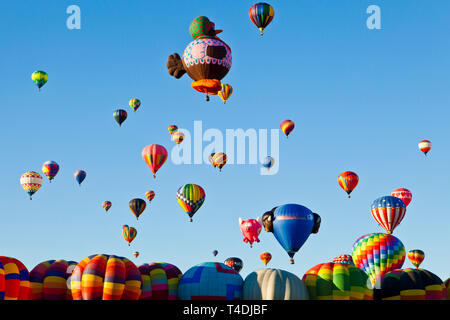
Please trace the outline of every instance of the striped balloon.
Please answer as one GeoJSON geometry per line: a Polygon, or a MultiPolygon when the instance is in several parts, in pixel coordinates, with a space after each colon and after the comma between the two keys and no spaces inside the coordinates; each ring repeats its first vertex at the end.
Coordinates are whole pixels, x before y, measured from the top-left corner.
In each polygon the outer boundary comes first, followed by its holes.
{"type": "Polygon", "coordinates": [[[142,151],[142,156],[144,160],[152,172],[154,178],[156,177],[156,173],[162,166],[166,161],[168,156],[167,150],[162,146],[157,144],[153,144],[145,147],[142,151]]]}
{"type": "Polygon", "coordinates": [[[272,6],[266,3],[257,3],[252,6],[249,10],[249,16],[254,25],[260,30],[261,34],[261,36],[263,35],[263,31],[270,23],[273,20],[274,16],[274,10],[272,6]]]}
{"type": "Polygon", "coordinates": [[[227,162],[227,156],[226,154],[222,152],[217,152],[219,153],[215,153],[212,160],[214,164],[215,167],[219,168],[219,172],[224,167],[227,162]]]}
{"type": "Polygon", "coordinates": [[[175,125],[170,125],[168,128],[168,130],[171,135],[178,130],[178,127],[175,125]]]}
{"type": "Polygon", "coordinates": [[[74,261],[58,260],[49,260],[41,263],[34,267],[30,274],[30,281],[31,293],[30,300],[72,300],[72,294],[67,282],[72,273],[73,269],[78,263],[74,261]]]}
{"type": "Polygon", "coordinates": [[[155,196],[155,192],[151,190],[147,191],[146,191],[145,195],[147,199],[149,202],[153,200],[155,196]]]}
{"type": "Polygon", "coordinates": [[[394,230],[400,223],[403,219],[406,213],[406,206],[404,202],[400,199],[396,197],[390,196],[385,196],[377,199],[372,203],[371,210],[372,215],[377,222],[381,226],[385,229],[388,234],[391,234],[394,230]]]}
{"type": "Polygon", "coordinates": [[[205,198],[205,193],[204,189],[200,186],[195,184],[187,184],[180,187],[177,192],[177,200],[179,204],[183,209],[190,217],[190,222],[193,222],[192,218],[194,214],[198,211],[204,202],[205,198]]]}
{"type": "Polygon", "coordinates": [[[334,263],[324,263],[315,266],[307,271],[304,275],[302,279],[303,282],[307,287],[309,294],[311,300],[373,300],[373,291],[366,273],[362,270],[350,264],[334,263]]]}
{"type": "Polygon", "coordinates": [[[408,189],[404,188],[399,188],[391,192],[391,196],[393,196],[399,198],[404,202],[406,207],[409,205],[412,199],[412,194],[408,189]]]}
{"type": "Polygon", "coordinates": [[[42,71],[36,71],[32,73],[31,78],[38,88],[39,92],[40,90],[40,89],[48,80],[48,75],[46,72],[42,71]]]}
{"type": "Polygon", "coordinates": [[[175,143],[180,144],[184,139],[184,133],[180,131],[177,131],[172,134],[172,139],[175,143]]]}
{"type": "Polygon", "coordinates": [[[348,194],[348,198],[350,198],[350,194],[358,184],[359,180],[359,178],[357,174],[351,171],[345,171],[338,176],[338,182],[341,188],[348,194]]]}
{"type": "Polygon", "coordinates": [[[51,182],[57,174],[59,170],[59,166],[56,162],[52,161],[48,161],[44,163],[42,167],[42,170],[44,174],[49,180],[51,182]]]}
{"type": "Polygon", "coordinates": [[[417,249],[413,250],[410,250],[408,253],[408,258],[413,265],[418,269],[425,257],[425,253],[421,250],[417,249]]]}
{"type": "Polygon", "coordinates": [[[102,203],[102,207],[106,210],[104,211],[108,211],[112,205],[113,204],[109,201],[103,201],[102,203]]]}
{"type": "Polygon", "coordinates": [[[167,263],[157,263],[142,264],[138,267],[142,278],[142,292],[140,300],[178,300],[178,283],[183,273],[175,266],[167,263]]]}
{"type": "Polygon", "coordinates": [[[427,153],[431,150],[432,145],[430,141],[428,140],[422,140],[418,145],[419,149],[425,154],[426,157],[427,153]]]}
{"type": "Polygon", "coordinates": [[[331,261],[334,263],[338,263],[354,265],[353,259],[351,255],[345,254],[343,254],[336,257],[331,261]]]}
{"type": "Polygon", "coordinates": [[[135,113],[140,106],[141,104],[141,101],[138,99],[132,99],[129,101],[129,105],[133,110],[135,113]]]}
{"type": "Polygon", "coordinates": [[[375,300],[446,300],[447,294],[445,285],[440,278],[428,270],[407,268],[408,269],[399,269],[388,272],[382,279],[380,291],[375,300]]]}
{"type": "Polygon", "coordinates": [[[71,279],[71,288],[73,300],[138,300],[141,293],[141,275],[136,265],[126,258],[113,255],[98,254],[92,255],[80,261],[73,271],[71,279]]]}
{"type": "Polygon", "coordinates": [[[208,158],[209,162],[213,165],[214,169],[216,166],[214,162],[214,157],[215,153],[211,153],[209,157],[208,158]]]}
{"type": "Polygon", "coordinates": [[[131,245],[129,244],[133,241],[137,234],[137,230],[134,228],[127,225],[123,225],[122,230],[122,235],[125,240],[126,241],[127,241],[129,246],[131,245]]]}
{"type": "Polygon", "coordinates": [[[295,126],[294,122],[290,120],[285,120],[281,122],[280,127],[284,134],[285,134],[287,138],[289,135],[293,130],[295,126]]]}
{"type": "Polygon", "coordinates": [[[20,179],[20,185],[21,183],[23,189],[29,194],[30,198],[30,200],[32,199],[32,195],[39,190],[42,185],[43,181],[43,180],[42,176],[38,173],[33,171],[30,171],[23,174],[20,179]]]}
{"type": "Polygon", "coordinates": [[[372,234],[363,235],[355,241],[352,251],[352,255],[355,266],[365,271],[369,276],[373,285],[378,281],[380,281],[381,277],[390,271],[401,268],[405,260],[406,253],[404,245],[399,239],[392,235],[380,233],[370,233],[372,234]]]}
{"type": "Polygon", "coordinates": [[[29,273],[27,269],[23,263],[16,259],[11,257],[0,256],[0,300],[30,300],[30,290],[29,273]]]}
{"type": "Polygon", "coordinates": [[[222,86],[221,91],[218,92],[218,96],[221,98],[225,105],[226,102],[232,94],[233,93],[233,89],[231,85],[227,84],[222,84],[222,86]]]}
{"type": "Polygon", "coordinates": [[[138,198],[136,198],[129,201],[129,207],[132,212],[136,217],[137,220],[139,217],[143,212],[146,208],[146,204],[145,200],[138,198]]]}

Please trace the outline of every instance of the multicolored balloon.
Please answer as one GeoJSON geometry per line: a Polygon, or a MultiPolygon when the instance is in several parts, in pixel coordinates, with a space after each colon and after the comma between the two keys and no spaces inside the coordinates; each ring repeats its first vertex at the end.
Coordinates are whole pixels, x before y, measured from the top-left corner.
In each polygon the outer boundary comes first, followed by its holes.
{"type": "Polygon", "coordinates": [[[258,219],[250,219],[244,220],[241,218],[239,218],[239,224],[241,231],[244,235],[243,242],[248,243],[250,244],[250,248],[252,248],[252,244],[255,242],[259,243],[260,241],[258,237],[261,232],[262,228],[262,221],[261,217],[256,218],[258,219]]]}
{"type": "Polygon", "coordinates": [[[107,211],[111,208],[112,204],[110,201],[103,201],[102,204],[103,210],[104,208],[106,212],[107,211]]]}
{"type": "Polygon", "coordinates": [[[331,261],[334,263],[338,263],[354,265],[353,259],[351,255],[347,254],[343,254],[336,257],[331,261]]]}
{"type": "Polygon", "coordinates": [[[293,130],[295,126],[294,122],[290,120],[285,120],[281,122],[280,127],[283,132],[286,135],[287,139],[289,135],[293,130]]]}
{"type": "Polygon", "coordinates": [[[212,252],[214,256],[217,256],[218,252],[218,250],[213,250],[213,252],[212,252]]]}
{"type": "Polygon", "coordinates": [[[448,278],[444,283],[445,286],[447,291],[447,299],[450,299],[450,278],[448,278]]]}
{"type": "Polygon", "coordinates": [[[20,179],[20,185],[21,183],[23,189],[29,194],[30,198],[31,201],[32,199],[32,195],[39,190],[42,185],[43,181],[43,180],[42,176],[38,173],[33,171],[30,171],[23,174],[20,179]]]}
{"type": "Polygon", "coordinates": [[[254,25],[260,30],[261,34],[262,37],[263,35],[263,30],[270,24],[274,17],[274,10],[272,6],[266,3],[261,2],[261,3],[254,4],[249,10],[249,16],[254,25]]]}
{"type": "Polygon", "coordinates": [[[238,273],[242,270],[243,266],[243,262],[240,258],[234,257],[228,257],[224,262],[224,264],[228,266],[234,270],[238,273]]]}
{"type": "Polygon", "coordinates": [[[214,157],[215,153],[211,153],[208,159],[211,164],[212,164],[215,169],[216,165],[214,162],[214,157]]]}
{"type": "Polygon", "coordinates": [[[431,150],[432,145],[430,141],[428,140],[422,140],[418,145],[419,149],[425,154],[426,157],[427,153],[431,150]]]}
{"type": "Polygon", "coordinates": [[[315,266],[307,271],[302,278],[303,283],[307,286],[309,293],[310,300],[373,300],[373,290],[370,285],[368,275],[362,270],[350,264],[334,263],[323,263],[315,266]]]}
{"type": "Polygon", "coordinates": [[[129,207],[132,212],[136,217],[137,221],[139,217],[143,212],[146,208],[146,204],[145,200],[138,198],[136,198],[129,201],[129,207]]]}
{"type": "Polygon", "coordinates": [[[129,101],[129,105],[133,110],[135,113],[140,106],[141,104],[141,101],[138,99],[134,98],[129,101]]]}
{"type": "Polygon", "coordinates": [[[418,269],[425,257],[425,253],[421,250],[417,249],[413,250],[410,250],[408,253],[408,258],[413,265],[418,269]]]}
{"type": "Polygon", "coordinates": [[[75,179],[80,186],[82,182],[83,182],[86,177],[86,172],[82,170],[79,170],[74,173],[74,175],[75,179]]]}
{"type": "Polygon", "coordinates": [[[88,257],[79,262],[73,271],[70,284],[72,293],[73,300],[138,300],[141,293],[141,275],[136,265],[127,258],[113,255],[97,254],[88,257]]]}
{"type": "Polygon", "coordinates": [[[183,141],[185,136],[183,132],[179,131],[175,131],[177,132],[172,133],[172,139],[175,143],[179,144],[183,141]]]}
{"type": "Polygon", "coordinates": [[[137,230],[134,228],[127,225],[123,225],[122,230],[122,235],[126,242],[128,242],[129,247],[130,245],[130,244],[135,238],[137,234],[137,230]]]}
{"type": "Polygon", "coordinates": [[[38,88],[39,92],[42,86],[45,85],[48,80],[48,75],[46,72],[42,71],[36,71],[32,73],[31,78],[38,88]]]}
{"type": "Polygon", "coordinates": [[[121,124],[125,121],[127,117],[127,113],[126,111],[122,109],[118,109],[113,112],[113,116],[117,123],[121,126],[121,124]]]}
{"type": "Polygon", "coordinates": [[[374,300],[446,300],[447,295],[445,285],[439,277],[430,271],[423,269],[416,269],[409,268],[405,269],[401,269],[393,270],[385,274],[381,282],[381,287],[374,300]]]}
{"type": "Polygon", "coordinates": [[[136,259],[138,257],[140,253],[137,251],[136,250],[133,254],[136,259]]]}
{"type": "Polygon", "coordinates": [[[29,271],[22,262],[12,257],[0,256],[0,300],[30,300],[30,294],[31,294],[29,278],[29,271]]]}
{"type": "Polygon", "coordinates": [[[148,201],[150,202],[154,199],[155,195],[155,192],[151,190],[147,191],[146,191],[145,195],[148,201]]]}
{"type": "Polygon", "coordinates": [[[171,135],[178,130],[178,127],[175,125],[170,125],[168,128],[168,130],[171,135]]]}
{"type": "Polygon", "coordinates": [[[402,199],[392,196],[385,196],[377,199],[372,203],[371,210],[372,215],[377,222],[381,226],[385,229],[388,234],[391,234],[394,230],[400,223],[403,219],[406,213],[406,206],[402,199]]]}
{"type": "Polygon", "coordinates": [[[214,164],[214,168],[215,167],[219,168],[219,172],[224,167],[227,162],[227,156],[226,154],[222,152],[218,152],[213,155],[213,159],[212,160],[214,164]]]}
{"type": "Polygon", "coordinates": [[[222,86],[221,91],[218,92],[218,96],[221,98],[225,105],[226,102],[232,94],[233,93],[233,89],[231,85],[227,84],[222,84],[222,86]]]}
{"type": "Polygon", "coordinates": [[[139,300],[179,300],[178,295],[178,286],[182,273],[177,267],[171,264],[162,262],[158,262],[156,263],[147,263],[143,264],[138,267],[142,278],[142,293],[139,300]]]}
{"type": "Polygon", "coordinates": [[[57,174],[59,170],[59,165],[54,161],[47,161],[43,164],[42,169],[42,170],[44,174],[48,179],[50,183],[52,183],[51,182],[57,174]]]}
{"type": "Polygon", "coordinates": [[[348,198],[350,198],[350,194],[354,189],[357,185],[359,181],[358,175],[355,173],[351,171],[345,171],[338,176],[338,182],[342,189],[348,194],[348,198]]]}
{"type": "Polygon", "coordinates": [[[404,188],[399,188],[391,192],[391,196],[392,196],[396,197],[400,199],[404,202],[406,207],[409,205],[412,199],[412,194],[408,189],[404,188]]]}
{"type": "Polygon", "coordinates": [[[268,252],[263,252],[260,256],[261,261],[265,264],[266,267],[267,265],[270,261],[272,259],[272,255],[268,252]]]}
{"type": "Polygon", "coordinates": [[[387,272],[401,268],[405,260],[406,253],[404,245],[399,239],[392,235],[381,233],[371,233],[359,237],[354,243],[352,251],[352,255],[355,266],[365,271],[368,275],[373,285],[383,277],[387,272]]]}
{"type": "Polygon", "coordinates": [[[176,196],[179,204],[182,208],[189,216],[191,222],[193,221],[192,217],[200,208],[204,202],[206,195],[204,190],[201,186],[194,184],[187,184],[180,187],[177,192],[176,196]]]}
{"type": "Polygon", "coordinates": [[[262,165],[262,166],[268,170],[270,170],[270,168],[274,165],[275,161],[271,156],[268,156],[263,160],[262,165]]]}
{"type": "Polygon", "coordinates": [[[162,166],[166,161],[168,156],[168,152],[167,151],[163,146],[157,144],[153,144],[145,147],[142,151],[142,156],[147,165],[150,169],[152,171],[154,179],[156,177],[156,173],[162,166]]]}

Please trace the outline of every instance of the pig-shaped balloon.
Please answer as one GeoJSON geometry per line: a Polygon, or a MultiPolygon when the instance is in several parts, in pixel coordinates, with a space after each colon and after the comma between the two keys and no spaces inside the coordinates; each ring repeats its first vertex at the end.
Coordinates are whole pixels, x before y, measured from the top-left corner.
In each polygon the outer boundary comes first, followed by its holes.
{"type": "Polygon", "coordinates": [[[260,216],[256,219],[257,220],[253,219],[242,220],[242,218],[239,218],[239,222],[240,228],[244,236],[244,237],[243,241],[246,243],[250,243],[250,247],[252,248],[252,245],[255,241],[259,243],[260,241],[258,237],[261,232],[262,228],[262,221],[260,216]]]}

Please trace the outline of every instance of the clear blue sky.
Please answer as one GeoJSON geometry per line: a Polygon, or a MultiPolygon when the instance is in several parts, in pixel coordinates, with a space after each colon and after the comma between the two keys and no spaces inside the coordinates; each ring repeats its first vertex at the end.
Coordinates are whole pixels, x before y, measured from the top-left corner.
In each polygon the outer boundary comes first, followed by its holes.
{"type": "MultiPolygon", "coordinates": [[[[103,253],[126,256],[136,263],[163,261],[175,264],[184,272],[195,264],[236,256],[245,261],[241,276],[263,267],[258,255],[266,250],[274,255],[269,267],[285,269],[301,277],[310,267],[351,251],[354,240],[364,234],[384,231],[370,215],[370,206],[373,200],[401,186],[410,189],[414,195],[404,220],[393,233],[404,242],[406,250],[421,249],[427,254],[422,266],[446,280],[450,275],[448,198],[450,193],[449,85],[450,52],[448,15],[449,1],[434,1],[432,5],[425,1],[311,1],[270,1],[275,10],[275,18],[262,37],[248,18],[248,10],[254,1],[70,1],[48,1],[2,1],[0,5],[0,25],[2,32],[0,103],[2,112],[1,141],[0,226],[0,254],[19,258],[30,270],[39,262],[50,259],[80,260],[92,254],[103,253]],[[280,134],[280,170],[276,176],[260,176],[259,165],[226,165],[220,174],[209,165],[175,165],[168,160],[155,179],[141,157],[141,150],[148,144],[163,144],[170,152],[174,144],[167,130],[168,125],[174,124],[192,131],[194,120],[203,120],[203,129],[277,129],[283,119],[292,119],[297,125],[288,140],[280,134]],[[233,66],[223,82],[232,84],[235,92],[225,106],[217,96],[205,103],[204,96],[191,88],[191,80],[187,75],[178,80],[168,75],[165,65],[169,54],[182,52],[191,39],[188,30],[190,22],[199,15],[207,15],[223,32],[220,36],[233,50],[233,66]],[[237,218],[255,218],[273,207],[285,203],[301,203],[322,216],[320,233],[311,236],[295,257],[296,265],[290,265],[288,256],[272,235],[263,231],[260,236],[261,242],[250,249],[243,241],[237,218]],[[47,159],[60,163],[60,172],[51,184],[46,180],[31,202],[19,183],[20,175],[29,170],[41,172],[41,166],[47,159]],[[176,200],[176,190],[185,183],[195,183],[204,187],[207,198],[191,224],[176,200]],[[128,200],[137,197],[144,198],[145,190],[154,190],[157,195],[137,222],[128,207],[128,200]],[[350,200],[338,185],[337,176],[348,169],[359,174],[360,181],[350,200]],[[366,9],[371,3],[381,6],[382,30],[368,30],[366,9]],[[67,30],[66,7],[75,3],[81,7],[81,30],[67,30]],[[34,70],[45,70],[49,75],[49,82],[39,92],[29,77],[34,70]],[[129,248],[121,234],[122,224],[137,227],[138,235],[129,248]],[[120,128],[111,113],[119,107],[128,111],[128,118],[120,128]],[[417,143],[423,139],[432,140],[433,147],[427,158],[418,150],[417,143]],[[80,169],[87,171],[87,178],[79,188],[72,174],[80,169]],[[141,107],[134,115],[127,103],[134,96],[142,101],[141,107]],[[104,199],[112,201],[112,207],[107,214],[100,205],[104,199]],[[136,250],[142,253],[137,260],[131,254],[136,250]],[[220,252],[215,259],[211,253],[215,248],[220,252]]],[[[407,259],[403,267],[413,266],[407,259]]]]}

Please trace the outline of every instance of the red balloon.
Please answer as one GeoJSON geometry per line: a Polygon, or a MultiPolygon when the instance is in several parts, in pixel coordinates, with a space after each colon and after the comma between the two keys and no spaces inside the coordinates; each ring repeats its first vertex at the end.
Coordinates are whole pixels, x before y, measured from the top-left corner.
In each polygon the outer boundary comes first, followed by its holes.
{"type": "Polygon", "coordinates": [[[404,202],[406,206],[408,206],[412,199],[412,194],[408,189],[404,188],[399,188],[391,192],[391,196],[393,196],[399,198],[404,202]]]}

